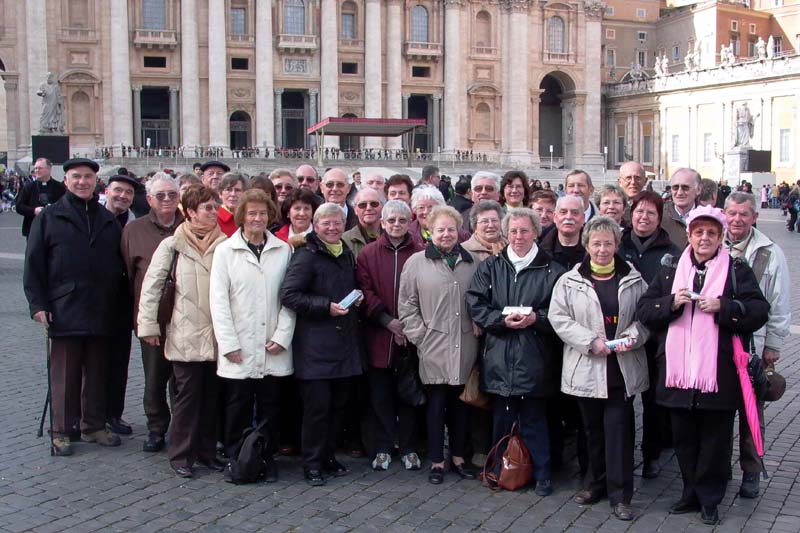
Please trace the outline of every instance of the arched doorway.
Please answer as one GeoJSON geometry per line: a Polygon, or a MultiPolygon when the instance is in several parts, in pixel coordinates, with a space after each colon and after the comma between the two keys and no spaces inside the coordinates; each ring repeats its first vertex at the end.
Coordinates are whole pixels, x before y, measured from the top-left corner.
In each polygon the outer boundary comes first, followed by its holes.
{"type": "Polygon", "coordinates": [[[251,147],[251,119],[249,114],[243,111],[236,111],[230,115],[230,148],[233,150],[243,149],[251,147]]]}
{"type": "MultiPolygon", "coordinates": [[[[360,137],[356,136],[347,135],[343,135],[339,137],[339,146],[341,150],[345,152],[350,151],[357,152],[360,148],[360,137]]],[[[342,118],[358,118],[355,114],[351,113],[346,113],[342,115],[342,118]]]]}
{"type": "Polygon", "coordinates": [[[560,82],[553,75],[546,75],[540,85],[541,92],[539,107],[539,155],[543,162],[550,157],[550,148],[552,144],[554,158],[562,158],[564,154],[562,126],[563,122],[561,101],[564,90],[560,82]]]}

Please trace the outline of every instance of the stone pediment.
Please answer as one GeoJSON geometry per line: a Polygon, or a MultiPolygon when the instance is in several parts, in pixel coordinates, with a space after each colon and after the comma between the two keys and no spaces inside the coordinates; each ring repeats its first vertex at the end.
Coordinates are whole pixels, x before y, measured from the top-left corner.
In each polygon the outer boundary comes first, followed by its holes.
{"type": "Polygon", "coordinates": [[[90,71],[81,69],[70,69],[61,74],[58,79],[60,83],[81,84],[97,84],[101,83],[100,78],[90,71]]]}

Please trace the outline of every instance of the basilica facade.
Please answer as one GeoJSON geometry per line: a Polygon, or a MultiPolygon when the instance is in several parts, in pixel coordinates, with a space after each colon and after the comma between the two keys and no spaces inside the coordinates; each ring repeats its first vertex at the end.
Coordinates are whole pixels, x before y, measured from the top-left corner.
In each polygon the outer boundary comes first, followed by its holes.
{"type": "MultiPolygon", "coordinates": [[[[600,134],[602,2],[593,0],[0,0],[0,67],[5,91],[9,160],[29,155],[30,135],[38,133],[41,102],[35,90],[52,72],[63,93],[66,130],[74,153],[102,146],[214,146],[228,150],[246,147],[310,148],[313,141],[305,129],[326,117],[421,118],[428,122],[407,148],[431,153],[470,150],[491,154],[499,163],[526,166],[552,162],[566,167],[602,165],[600,134]]],[[[411,139],[353,138],[326,138],[326,146],[397,148],[411,139]]]]}

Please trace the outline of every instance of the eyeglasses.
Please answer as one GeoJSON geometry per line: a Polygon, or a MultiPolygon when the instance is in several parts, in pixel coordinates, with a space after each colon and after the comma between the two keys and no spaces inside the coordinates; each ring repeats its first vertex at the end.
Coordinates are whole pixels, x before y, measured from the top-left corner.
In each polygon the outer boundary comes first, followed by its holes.
{"type": "Polygon", "coordinates": [[[178,199],[179,193],[176,191],[166,193],[164,192],[159,192],[153,195],[159,202],[163,202],[165,199],[174,200],[178,199]]]}
{"type": "Polygon", "coordinates": [[[239,193],[239,194],[243,193],[243,189],[240,187],[229,187],[224,189],[223,188],[223,192],[228,193],[239,193]]]}
{"type": "Polygon", "coordinates": [[[328,181],[323,183],[324,186],[329,189],[335,188],[342,189],[346,187],[346,183],[338,181],[328,181]]]}
{"type": "Polygon", "coordinates": [[[689,191],[692,187],[688,185],[682,184],[674,184],[676,185],[671,185],[671,190],[676,192],[680,190],[684,191],[685,192],[689,191]]]}
{"type": "Polygon", "coordinates": [[[495,187],[490,185],[477,185],[473,187],[472,186],[472,190],[479,193],[482,192],[493,192],[495,191],[495,187]]]}
{"type": "Polygon", "coordinates": [[[618,179],[626,183],[629,183],[633,181],[640,181],[644,180],[644,176],[633,175],[631,176],[622,176],[618,179]]]}
{"type": "Polygon", "coordinates": [[[198,207],[198,211],[201,210],[208,212],[217,211],[219,207],[216,203],[210,204],[212,203],[207,203],[209,204],[202,204],[198,207]]]}
{"type": "Polygon", "coordinates": [[[500,220],[496,218],[480,218],[482,219],[477,219],[477,224],[480,225],[500,224],[500,220]]]}
{"type": "Polygon", "coordinates": [[[275,185],[275,190],[292,190],[294,189],[293,185],[289,184],[279,184],[275,185]]]}
{"type": "Polygon", "coordinates": [[[521,184],[517,184],[510,184],[506,185],[507,190],[508,189],[515,190],[524,190],[524,186],[521,184]]]}
{"type": "Polygon", "coordinates": [[[303,183],[303,182],[312,183],[316,181],[318,179],[314,176],[297,176],[297,178],[298,182],[303,183]]]}
{"type": "Polygon", "coordinates": [[[356,205],[357,208],[362,210],[367,208],[368,206],[371,208],[376,208],[380,206],[380,202],[376,201],[370,201],[366,202],[361,202],[356,205]]]}
{"type": "Polygon", "coordinates": [[[394,217],[386,219],[386,222],[391,225],[398,224],[406,224],[410,221],[406,218],[395,218],[394,217]]]}
{"type": "Polygon", "coordinates": [[[327,221],[319,222],[318,225],[322,228],[328,229],[329,228],[336,228],[344,226],[344,222],[337,220],[333,221],[327,221]]]}

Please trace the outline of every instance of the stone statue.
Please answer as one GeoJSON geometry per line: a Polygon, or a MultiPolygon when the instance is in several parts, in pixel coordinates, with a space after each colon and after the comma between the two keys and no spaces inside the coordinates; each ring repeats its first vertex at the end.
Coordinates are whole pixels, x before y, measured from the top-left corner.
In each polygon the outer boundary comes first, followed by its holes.
{"type": "Polygon", "coordinates": [[[64,100],[58,84],[55,80],[53,74],[48,72],[46,81],[40,85],[36,94],[42,98],[42,111],[40,119],[40,134],[52,134],[63,133],[65,125],[64,118],[64,100]]]}
{"type": "Polygon", "coordinates": [[[758,40],[756,43],[755,47],[758,59],[762,60],[766,59],[767,55],[766,44],[764,40],[759,36],[758,40]]]}
{"type": "Polygon", "coordinates": [[[685,71],[688,72],[692,71],[694,67],[694,56],[693,52],[687,51],[684,60],[685,67],[685,71]]]}
{"type": "Polygon", "coordinates": [[[775,42],[774,38],[771,34],[768,38],[766,52],[768,61],[774,59],[775,51],[775,42]]]}
{"type": "Polygon", "coordinates": [[[566,117],[566,142],[570,144],[573,140],[574,126],[574,122],[573,113],[569,112],[566,117]]]}
{"type": "Polygon", "coordinates": [[[694,45],[694,55],[693,60],[695,69],[699,69],[701,66],[702,48],[701,44],[703,39],[698,39],[694,45]]]}
{"type": "Polygon", "coordinates": [[[734,146],[748,147],[754,132],[754,119],[747,105],[747,102],[743,102],[741,106],[736,111],[736,138],[734,146]]]}
{"type": "Polygon", "coordinates": [[[656,57],[654,66],[655,74],[656,78],[660,78],[664,76],[664,72],[662,66],[661,59],[660,57],[656,57]]]}
{"type": "Polygon", "coordinates": [[[663,55],[661,59],[662,63],[662,70],[664,74],[664,76],[666,76],[670,74],[669,70],[670,68],[670,62],[669,58],[665,55],[663,55]]]}

